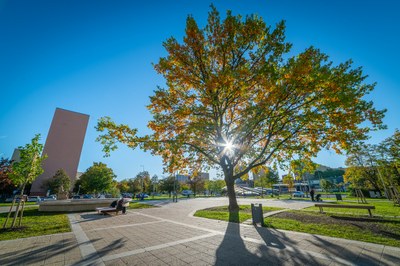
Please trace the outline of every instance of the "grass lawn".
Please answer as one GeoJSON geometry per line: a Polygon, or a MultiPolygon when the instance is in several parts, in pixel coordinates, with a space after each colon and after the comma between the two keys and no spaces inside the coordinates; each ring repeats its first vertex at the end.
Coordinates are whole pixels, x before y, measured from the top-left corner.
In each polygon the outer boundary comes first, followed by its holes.
{"type": "MultiPolygon", "coordinates": [[[[28,237],[59,233],[67,232],[71,231],[68,218],[65,214],[57,213],[43,212],[39,212],[37,207],[33,208],[27,209],[24,212],[24,216],[22,222],[22,228],[13,230],[7,229],[6,230],[0,229],[0,241],[5,240],[28,237]]],[[[0,213],[0,224],[2,229],[4,223],[8,213],[0,213]]],[[[10,226],[12,219],[11,216],[7,224],[10,226]]]]}
{"type": "MultiPolygon", "coordinates": [[[[10,207],[12,203],[0,203],[0,207],[8,207],[6,206],[10,207]]],[[[37,203],[35,202],[25,202],[25,206],[30,205],[37,205],[37,203]]],[[[15,203],[14,207],[15,206],[19,203],[15,203]]]]}
{"type": "MultiPolygon", "coordinates": [[[[264,218],[265,227],[329,236],[393,246],[400,247],[400,219],[391,217],[393,213],[397,212],[399,207],[393,207],[393,204],[389,202],[376,201],[374,204],[381,214],[387,214],[386,217],[366,217],[367,210],[359,214],[357,209],[348,209],[354,211],[352,215],[341,213],[337,214],[321,214],[314,211],[319,211],[319,208],[312,207],[305,210],[297,211],[288,211],[264,218]]],[[[249,205],[240,205],[239,217],[232,216],[230,220],[227,206],[200,210],[195,213],[195,216],[226,221],[241,222],[251,218],[251,210],[249,205]]],[[[263,207],[264,212],[275,210],[278,208],[263,207]]]]}
{"type": "Polygon", "coordinates": [[[393,246],[400,247],[400,220],[391,218],[370,218],[351,215],[343,215],[321,214],[302,211],[289,211],[265,218],[264,221],[266,227],[322,235],[374,243],[393,246]]]}
{"type": "Polygon", "coordinates": [[[128,209],[141,209],[150,208],[154,208],[157,207],[149,204],[146,204],[138,202],[131,202],[129,205],[128,209]]]}
{"type": "MultiPolygon", "coordinates": [[[[29,209],[24,209],[24,216],[22,222],[22,228],[14,229],[15,230],[7,229],[6,230],[0,229],[0,240],[0,241],[21,238],[68,232],[72,231],[71,230],[68,217],[65,213],[55,212],[39,212],[37,206],[28,206],[29,209]]],[[[137,202],[133,202],[129,205],[129,209],[133,209],[154,208],[155,206],[150,205],[137,202]]],[[[2,228],[8,213],[0,213],[0,227],[2,228]]],[[[8,226],[10,226],[13,218],[13,216],[11,216],[8,222],[8,226]]]]}
{"type": "MultiPolygon", "coordinates": [[[[251,205],[240,205],[239,215],[234,216],[236,215],[230,217],[228,210],[228,206],[215,207],[197,211],[194,215],[194,216],[207,218],[219,220],[235,222],[239,222],[240,223],[252,218],[251,209],[251,205]]],[[[264,205],[263,210],[264,213],[282,209],[283,208],[269,207],[265,206],[264,205]]]]}
{"type": "MultiPolygon", "coordinates": [[[[372,214],[375,216],[392,217],[396,218],[400,218],[400,206],[394,206],[392,201],[381,199],[367,199],[368,204],[359,204],[362,205],[366,205],[375,206],[375,209],[371,210],[372,214]]],[[[368,211],[364,209],[352,209],[330,208],[324,207],[323,210],[328,213],[339,213],[357,215],[368,215],[368,211]]],[[[348,200],[343,201],[327,202],[322,202],[325,203],[335,205],[335,204],[352,205],[358,205],[356,197],[348,200]]],[[[319,212],[319,207],[309,207],[303,211],[308,211],[319,212]]]]}

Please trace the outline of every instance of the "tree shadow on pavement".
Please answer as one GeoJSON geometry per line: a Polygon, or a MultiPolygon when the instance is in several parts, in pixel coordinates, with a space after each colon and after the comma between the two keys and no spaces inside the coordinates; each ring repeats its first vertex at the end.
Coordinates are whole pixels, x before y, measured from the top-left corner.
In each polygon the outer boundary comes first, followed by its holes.
{"type": "MultiPolygon", "coordinates": [[[[1,254],[0,265],[19,265],[34,264],[36,263],[41,264],[45,261],[52,260],[52,258],[59,256],[63,257],[60,261],[54,261],[54,263],[64,263],[64,258],[63,256],[74,249],[79,247],[75,239],[71,239],[67,240],[61,240],[50,244],[52,245],[44,244],[37,248],[35,247],[40,244],[34,243],[32,246],[34,247],[16,251],[11,251],[7,253],[1,254]]],[[[101,239],[95,239],[81,244],[85,244],[97,241],[101,239]]]]}
{"type": "Polygon", "coordinates": [[[383,256],[386,261],[393,262],[397,262],[392,265],[400,265],[400,257],[393,256],[389,254],[381,254],[381,250],[378,248],[369,248],[366,252],[366,250],[360,254],[360,251],[355,247],[351,245],[347,245],[328,240],[314,234],[314,239],[309,241],[309,242],[319,246],[326,250],[325,255],[331,259],[336,261],[340,260],[349,264],[364,265],[381,265],[386,263],[379,262],[379,259],[383,256]]]}
{"type": "Polygon", "coordinates": [[[216,258],[215,265],[247,265],[251,264],[252,258],[254,255],[248,251],[243,241],[240,236],[240,224],[236,221],[239,221],[239,213],[238,212],[234,213],[229,213],[229,222],[223,239],[216,252],[216,258]]]}
{"type": "Polygon", "coordinates": [[[79,220],[79,223],[84,222],[96,221],[97,220],[105,219],[114,217],[114,215],[104,214],[106,215],[94,213],[84,213],[86,214],[81,214],[80,217],[84,220],[79,220]]]}
{"type": "Polygon", "coordinates": [[[103,257],[110,253],[115,251],[117,249],[124,247],[126,241],[122,238],[113,241],[108,245],[87,256],[81,260],[78,264],[79,265],[96,265],[98,260],[101,260],[101,257],[103,257]]]}
{"type": "MultiPolygon", "coordinates": [[[[254,227],[259,237],[251,235],[252,230],[247,231],[246,227],[242,228],[243,231],[241,236],[241,225],[236,221],[239,221],[239,213],[230,213],[229,222],[222,240],[216,251],[215,265],[280,265],[284,264],[297,265],[323,265],[333,263],[340,264],[375,265],[379,265],[379,249],[370,251],[366,255],[362,250],[348,246],[344,246],[334,242],[318,236],[291,238],[283,231],[261,227],[254,227]]],[[[399,258],[390,254],[385,254],[385,261],[392,262],[398,261],[399,258]]]]}
{"type": "MultiPolygon", "coordinates": [[[[230,213],[229,218],[230,221],[228,225],[222,241],[216,252],[216,258],[215,265],[257,265],[261,264],[270,265],[276,265],[278,262],[270,248],[259,243],[254,243],[250,241],[244,241],[240,234],[240,224],[236,222],[239,221],[239,213],[230,213]]],[[[284,245],[274,238],[269,238],[267,241],[271,246],[278,241],[280,247],[284,249],[284,245]]],[[[261,232],[266,239],[268,238],[266,232],[261,232]]]]}

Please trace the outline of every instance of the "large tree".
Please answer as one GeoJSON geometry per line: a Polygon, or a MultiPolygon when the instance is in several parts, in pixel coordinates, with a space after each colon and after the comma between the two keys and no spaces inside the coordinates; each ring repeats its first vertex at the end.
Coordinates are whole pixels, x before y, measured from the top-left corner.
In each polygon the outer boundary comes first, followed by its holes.
{"type": "Polygon", "coordinates": [[[165,78],[166,88],[157,88],[149,106],[153,118],[148,125],[154,134],[137,136],[137,130],[123,124],[117,124],[108,117],[101,118],[96,129],[107,132],[99,137],[106,154],[117,148],[118,141],[132,148],[140,147],[162,157],[168,171],[172,173],[183,168],[198,168],[205,165],[217,166],[222,170],[227,187],[230,212],[239,211],[234,188],[234,180],[246,175],[254,168],[276,161],[281,162],[297,154],[303,156],[315,156],[321,147],[331,147],[338,151],[349,146],[350,140],[365,139],[370,129],[381,128],[384,111],[376,111],[371,103],[362,98],[374,89],[375,84],[367,84],[361,68],[353,68],[351,61],[334,65],[327,56],[312,46],[295,56],[288,55],[292,44],[285,42],[285,22],[278,22],[274,28],[266,24],[260,16],[252,15],[244,17],[227,12],[225,18],[221,19],[218,11],[212,5],[206,27],[200,28],[192,16],[187,17],[185,34],[182,43],[172,37],[163,43],[168,56],[160,58],[154,69],[165,78]]]}

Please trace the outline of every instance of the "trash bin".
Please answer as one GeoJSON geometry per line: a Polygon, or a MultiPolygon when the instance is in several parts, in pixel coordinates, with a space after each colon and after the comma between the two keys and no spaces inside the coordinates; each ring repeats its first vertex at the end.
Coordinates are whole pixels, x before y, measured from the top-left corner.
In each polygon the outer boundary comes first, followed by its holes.
{"type": "Polygon", "coordinates": [[[341,194],[335,194],[336,196],[337,201],[338,200],[342,200],[342,198],[341,194]]]}
{"type": "Polygon", "coordinates": [[[262,204],[253,204],[252,202],[251,206],[252,214],[252,218],[253,224],[261,223],[259,224],[263,225],[264,223],[263,215],[262,204]]]}

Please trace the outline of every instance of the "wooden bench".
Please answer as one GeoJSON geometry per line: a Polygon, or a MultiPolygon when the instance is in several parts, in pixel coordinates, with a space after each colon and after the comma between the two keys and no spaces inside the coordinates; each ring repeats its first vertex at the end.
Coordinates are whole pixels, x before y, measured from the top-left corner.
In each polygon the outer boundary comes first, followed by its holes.
{"type": "Polygon", "coordinates": [[[319,203],[315,204],[315,207],[319,207],[320,211],[320,213],[323,213],[323,207],[330,208],[346,208],[363,209],[367,209],[369,213],[369,216],[372,217],[371,209],[375,209],[375,206],[361,205],[352,205],[334,204],[328,204],[319,203]]]}
{"type": "Polygon", "coordinates": [[[104,215],[104,214],[112,212],[115,212],[117,216],[119,211],[117,208],[109,207],[98,207],[97,209],[96,207],[96,211],[97,211],[99,215],[100,213],[104,215]]]}

